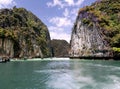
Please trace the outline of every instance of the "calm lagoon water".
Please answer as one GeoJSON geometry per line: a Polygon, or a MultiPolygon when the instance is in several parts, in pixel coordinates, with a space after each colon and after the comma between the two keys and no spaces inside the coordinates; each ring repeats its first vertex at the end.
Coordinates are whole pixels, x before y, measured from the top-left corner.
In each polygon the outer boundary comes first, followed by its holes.
{"type": "Polygon", "coordinates": [[[59,59],[57,58],[53,58],[55,59],[40,60],[32,61],[34,60],[28,61],[12,61],[8,63],[0,63],[0,89],[120,89],[120,61],[102,61],[98,60],[94,61],[90,60],[67,60],[63,58],[59,59]]]}

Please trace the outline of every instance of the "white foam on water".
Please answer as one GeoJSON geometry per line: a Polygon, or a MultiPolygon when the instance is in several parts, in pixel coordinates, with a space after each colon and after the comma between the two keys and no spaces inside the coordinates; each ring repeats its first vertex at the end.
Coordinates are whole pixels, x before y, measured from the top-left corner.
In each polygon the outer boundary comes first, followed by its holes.
{"type": "Polygon", "coordinates": [[[81,76],[77,78],[78,80],[78,82],[88,84],[94,84],[95,83],[92,77],[85,76],[87,77],[83,76],[81,76]]]}
{"type": "Polygon", "coordinates": [[[76,86],[76,82],[75,84],[76,81],[72,78],[71,74],[65,73],[61,74],[55,75],[54,74],[50,76],[50,81],[47,81],[46,84],[48,87],[48,88],[57,89],[80,89],[80,86],[76,86]]]}
{"type": "Polygon", "coordinates": [[[40,58],[33,58],[31,59],[26,59],[28,60],[20,59],[11,59],[11,61],[48,61],[46,60],[55,61],[68,60],[71,60],[68,58],[42,58],[44,59],[40,58]]]}
{"type": "Polygon", "coordinates": [[[119,83],[113,84],[105,84],[107,85],[102,88],[104,89],[120,89],[120,81],[119,83]]]}
{"type": "Polygon", "coordinates": [[[58,69],[60,70],[54,69],[45,69],[43,70],[36,70],[33,72],[40,73],[64,73],[69,72],[69,70],[63,69],[58,69]]]}
{"type": "Polygon", "coordinates": [[[82,86],[78,89],[80,89],[84,88],[85,89],[84,87],[85,87],[89,86],[94,88],[97,84],[95,80],[92,76],[86,76],[82,74],[83,75],[80,74],[77,78],[76,76],[77,83],[78,81],[79,86],[82,86]]]}
{"type": "MultiPolygon", "coordinates": [[[[119,77],[115,75],[109,75],[105,77],[108,78],[108,82],[95,81],[97,80],[93,78],[95,77],[93,76],[88,75],[90,74],[83,75],[84,70],[85,72],[84,66],[88,66],[87,69],[90,65],[90,67],[108,69],[112,71],[114,70],[116,71],[120,71],[120,67],[118,66],[110,65],[96,64],[90,63],[86,62],[88,63],[83,62],[85,63],[74,61],[75,62],[71,65],[71,64],[72,63],[68,62],[67,63],[60,60],[71,60],[68,58],[47,58],[43,59],[39,58],[34,58],[36,59],[29,59],[24,61],[48,61],[46,60],[55,61],[51,63],[48,63],[46,66],[47,69],[41,70],[36,70],[33,72],[39,73],[43,73],[48,74],[48,78],[45,82],[45,83],[48,88],[49,89],[49,88],[54,89],[80,89],[84,88],[84,89],[88,86],[92,87],[93,89],[97,89],[98,86],[101,89],[120,89],[120,77],[119,77]],[[56,61],[61,61],[57,65],[56,61]],[[72,66],[73,69],[71,71],[71,66],[72,66]],[[109,81],[110,79],[110,83],[109,81]]],[[[114,74],[113,72],[112,74],[114,74]]]]}
{"type": "Polygon", "coordinates": [[[34,58],[32,59],[26,59],[28,60],[20,59],[12,59],[9,61],[35,61],[44,60],[40,58],[34,58]]]}
{"type": "Polygon", "coordinates": [[[113,70],[120,70],[120,67],[118,66],[105,65],[99,64],[88,63],[84,65],[93,66],[100,67],[109,68],[113,70]]]}
{"type": "Polygon", "coordinates": [[[107,78],[110,79],[106,82],[101,83],[101,89],[120,89],[120,78],[118,76],[112,75],[108,75],[107,78]]]}
{"type": "Polygon", "coordinates": [[[51,58],[51,60],[70,60],[70,58],[57,58],[53,57],[55,58],[51,58]]]}
{"type": "Polygon", "coordinates": [[[90,76],[85,76],[81,74],[82,70],[77,71],[79,70],[73,70],[71,73],[71,70],[66,70],[62,69],[64,70],[57,71],[57,74],[56,71],[51,71],[54,73],[51,73],[50,77],[49,75],[49,81],[46,82],[46,86],[47,84],[48,88],[57,89],[81,89],[86,86],[89,85],[94,86],[95,84],[95,83],[94,79],[90,76]]]}

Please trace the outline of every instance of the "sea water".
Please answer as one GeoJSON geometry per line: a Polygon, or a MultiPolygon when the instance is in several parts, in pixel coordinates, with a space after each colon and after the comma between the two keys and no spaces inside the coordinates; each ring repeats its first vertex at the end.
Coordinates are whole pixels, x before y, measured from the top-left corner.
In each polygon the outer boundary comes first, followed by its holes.
{"type": "Polygon", "coordinates": [[[0,89],[120,89],[120,61],[116,61],[110,60],[112,61],[98,60],[83,60],[77,59],[73,60],[68,58],[48,58],[46,59],[37,59],[21,61],[13,61],[6,63],[0,63],[0,89]]]}

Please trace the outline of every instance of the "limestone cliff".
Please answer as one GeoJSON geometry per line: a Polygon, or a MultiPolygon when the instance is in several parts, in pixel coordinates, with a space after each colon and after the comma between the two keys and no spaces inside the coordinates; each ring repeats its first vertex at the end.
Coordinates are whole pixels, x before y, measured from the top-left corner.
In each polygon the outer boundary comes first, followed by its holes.
{"type": "Polygon", "coordinates": [[[4,56],[9,55],[11,57],[15,56],[14,55],[14,51],[13,47],[14,47],[13,41],[5,38],[6,39],[0,39],[0,56],[4,56]]]}
{"type": "Polygon", "coordinates": [[[76,21],[73,27],[72,32],[71,40],[70,45],[71,43],[70,57],[112,57],[116,54],[113,54],[114,51],[119,49],[120,45],[120,19],[120,1],[118,0],[113,1],[109,0],[98,0],[90,6],[86,6],[86,7],[80,9],[77,16],[76,21]]]}
{"type": "Polygon", "coordinates": [[[49,32],[45,24],[33,14],[29,11],[23,8],[18,8],[14,7],[13,9],[1,9],[0,12],[0,56],[5,56],[14,58],[15,57],[20,58],[25,57],[29,58],[38,57],[47,57],[51,56],[50,43],[50,37],[49,32]]]}
{"type": "Polygon", "coordinates": [[[92,27],[90,27],[82,23],[81,19],[83,18],[80,14],[77,18],[75,25],[74,24],[71,40],[71,47],[70,56],[73,57],[83,57],[81,56],[90,57],[88,56],[92,57],[90,56],[97,57],[107,57],[112,56],[110,51],[110,47],[108,42],[105,39],[105,35],[103,34],[101,29],[97,27],[95,23],[94,23],[92,27]]]}

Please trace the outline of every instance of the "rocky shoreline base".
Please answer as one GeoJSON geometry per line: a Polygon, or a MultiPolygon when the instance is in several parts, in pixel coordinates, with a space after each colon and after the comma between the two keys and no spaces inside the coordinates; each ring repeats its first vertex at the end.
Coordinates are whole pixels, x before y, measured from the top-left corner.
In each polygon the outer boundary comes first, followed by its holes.
{"type": "Polygon", "coordinates": [[[86,59],[99,60],[120,60],[120,57],[102,57],[90,56],[80,56],[78,57],[68,57],[71,59],[86,59]]]}
{"type": "Polygon", "coordinates": [[[0,58],[0,63],[3,63],[10,62],[10,58],[2,57],[4,58],[0,58]]]}

